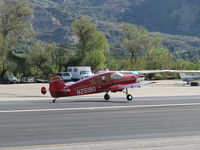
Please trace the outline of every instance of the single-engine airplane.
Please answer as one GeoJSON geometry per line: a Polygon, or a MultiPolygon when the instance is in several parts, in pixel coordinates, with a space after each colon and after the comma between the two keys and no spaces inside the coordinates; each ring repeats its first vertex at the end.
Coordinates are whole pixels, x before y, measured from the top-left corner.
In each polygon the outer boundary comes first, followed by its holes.
{"type": "MultiPolygon", "coordinates": [[[[104,99],[109,101],[110,97],[109,92],[122,92],[125,90],[126,97],[128,101],[132,101],[133,97],[132,95],[128,93],[128,88],[140,87],[141,86],[153,83],[156,83],[154,82],[148,81],[150,82],[141,81],[144,77],[143,75],[135,74],[122,74],[118,72],[103,72],[105,73],[96,74],[87,78],[80,80],[76,82],[72,82],[64,83],[60,76],[56,75],[52,75],[50,79],[49,87],[49,91],[52,97],[54,98],[53,103],[55,103],[56,99],[62,97],[75,96],[91,94],[100,93],[105,92],[104,99]]],[[[47,91],[45,87],[41,87],[41,93],[45,95],[47,91]]]]}

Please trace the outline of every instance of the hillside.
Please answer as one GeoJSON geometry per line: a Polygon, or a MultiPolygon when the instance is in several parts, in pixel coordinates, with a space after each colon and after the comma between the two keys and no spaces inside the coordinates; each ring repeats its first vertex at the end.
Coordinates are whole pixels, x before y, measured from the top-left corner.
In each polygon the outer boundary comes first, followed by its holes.
{"type": "Polygon", "coordinates": [[[29,0],[32,4],[35,10],[34,16],[32,17],[33,27],[38,32],[37,38],[41,40],[48,41],[62,42],[63,41],[69,40],[71,34],[70,25],[74,18],[76,18],[82,15],[87,16],[93,20],[93,22],[97,24],[100,30],[104,32],[111,42],[113,42],[117,39],[115,39],[120,33],[119,23],[130,23],[140,25],[145,27],[151,32],[158,32],[175,35],[184,35],[184,37],[180,36],[175,36],[175,38],[168,35],[165,36],[166,40],[164,41],[164,45],[174,52],[181,51],[177,53],[183,54],[185,51],[196,52],[200,50],[198,48],[200,40],[197,38],[200,37],[200,9],[199,7],[200,1],[196,0],[170,0],[166,1],[162,0],[29,0]],[[195,36],[195,38],[191,37],[185,37],[188,36],[195,36]]]}

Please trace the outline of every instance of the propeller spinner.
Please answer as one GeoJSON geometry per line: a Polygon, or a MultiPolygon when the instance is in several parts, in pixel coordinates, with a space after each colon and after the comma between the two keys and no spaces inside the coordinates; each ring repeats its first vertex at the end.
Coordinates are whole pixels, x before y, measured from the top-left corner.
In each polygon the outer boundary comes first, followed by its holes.
{"type": "Polygon", "coordinates": [[[42,87],[41,90],[41,92],[43,95],[47,93],[47,91],[45,87],[42,87]]]}

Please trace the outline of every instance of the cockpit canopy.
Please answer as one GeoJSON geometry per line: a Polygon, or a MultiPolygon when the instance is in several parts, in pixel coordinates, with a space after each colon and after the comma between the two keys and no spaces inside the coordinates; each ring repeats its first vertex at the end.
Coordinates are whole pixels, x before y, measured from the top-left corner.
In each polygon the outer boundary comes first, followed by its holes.
{"type": "Polygon", "coordinates": [[[117,72],[116,73],[112,73],[110,76],[110,79],[113,80],[121,79],[123,76],[121,73],[117,72]]]}
{"type": "Polygon", "coordinates": [[[138,75],[140,74],[136,71],[121,71],[118,73],[125,74],[130,74],[134,75],[138,75]]]}

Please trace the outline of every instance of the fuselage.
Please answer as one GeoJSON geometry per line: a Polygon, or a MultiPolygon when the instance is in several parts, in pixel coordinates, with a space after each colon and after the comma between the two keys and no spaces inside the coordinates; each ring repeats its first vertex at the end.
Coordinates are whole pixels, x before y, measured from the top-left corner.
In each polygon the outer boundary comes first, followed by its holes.
{"type": "MultiPolygon", "coordinates": [[[[135,83],[137,82],[138,75],[126,74],[123,75],[119,73],[115,72],[106,72],[108,73],[103,73],[94,75],[85,79],[78,81],[72,84],[67,84],[67,83],[63,85],[63,88],[59,87],[58,89],[60,90],[55,90],[55,88],[50,82],[50,87],[49,89],[52,96],[52,97],[59,98],[57,97],[74,96],[90,94],[105,92],[106,90],[107,89],[113,86],[119,85],[123,85],[135,83]]],[[[119,89],[119,91],[123,90],[124,89],[119,89]]],[[[116,91],[110,91],[113,92],[118,92],[116,91]]],[[[50,81],[53,82],[55,81],[50,81]]]]}

